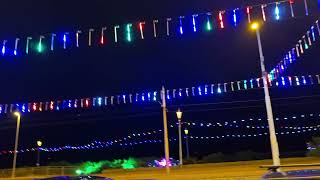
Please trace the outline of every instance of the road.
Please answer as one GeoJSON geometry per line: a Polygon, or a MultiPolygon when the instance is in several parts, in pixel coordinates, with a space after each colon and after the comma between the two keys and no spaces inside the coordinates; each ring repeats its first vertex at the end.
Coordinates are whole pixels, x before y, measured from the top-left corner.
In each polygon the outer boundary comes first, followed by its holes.
{"type": "MultiPolygon", "coordinates": [[[[249,161],[237,162],[223,163],[209,164],[187,165],[182,168],[172,168],[170,174],[171,175],[166,175],[165,169],[143,168],[132,170],[105,170],[102,176],[111,177],[117,180],[133,180],[142,179],[177,180],[193,180],[198,179],[209,180],[207,179],[242,180],[259,179],[268,170],[259,168],[260,165],[271,165],[273,161],[269,160],[261,160],[257,161],[249,161]]],[[[301,164],[320,163],[320,158],[291,158],[287,159],[282,159],[282,164],[301,164]]],[[[298,168],[286,168],[282,170],[293,170],[298,168]]],[[[320,167],[312,167],[312,169],[320,169],[320,167]]],[[[308,167],[303,168],[308,170],[308,167]]]]}
{"type": "MultiPolygon", "coordinates": [[[[98,176],[103,176],[112,178],[116,180],[151,180],[155,179],[160,180],[209,180],[213,179],[220,180],[249,180],[260,179],[261,176],[267,172],[267,170],[259,168],[259,166],[264,165],[271,165],[273,161],[269,160],[259,160],[257,161],[246,161],[238,162],[220,163],[204,164],[186,165],[181,168],[177,167],[172,168],[170,173],[171,174],[167,175],[165,169],[157,168],[141,168],[130,170],[104,170],[102,174],[98,174],[98,176]]],[[[320,157],[318,158],[292,158],[282,159],[282,165],[295,164],[309,164],[320,163],[320,157]]],[[[308,169],[320,169],[320,167],[306,167],[302,168],[284,168],[281,170],[308,169]]],[[[23,178],[17,178],[17,180],[29,180],[33,177],[25,177],[23,178]]],[[[9,179],[7,178],[0,178],[0,180],[9,179]]]]}

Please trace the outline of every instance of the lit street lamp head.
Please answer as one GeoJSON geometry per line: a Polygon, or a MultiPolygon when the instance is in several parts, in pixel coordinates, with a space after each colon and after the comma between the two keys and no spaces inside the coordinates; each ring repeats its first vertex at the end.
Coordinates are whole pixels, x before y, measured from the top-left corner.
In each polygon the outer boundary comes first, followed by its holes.
{"type": "Polygon", "coordinates": [[[255,30],[259,29],[260,25],[258,22],[253,22],[250,26],[251,29],[254,30],[255,30]]]}
{"type": "Polygon", "coordinates": [[[185,136],[186,135],[190,134],[189,133],[189,130],[188,129],[184,129],[185,136]]]}
{"type": "Polygon", "coordinates": [[[177,117],[179,121],[182,119],[182,112],[179,108],[176,113],[177,117]]]}
{"type": "Polygon", "coordinates": [[[22,115],[18,112],[14,112],[13,115],[19,117],[22,115]]]}
{"type": "Polygon", "coordinates": [[[42,146],[42,141],[38,140],[37,142],[37,146],[40,147],[42,146]]]}

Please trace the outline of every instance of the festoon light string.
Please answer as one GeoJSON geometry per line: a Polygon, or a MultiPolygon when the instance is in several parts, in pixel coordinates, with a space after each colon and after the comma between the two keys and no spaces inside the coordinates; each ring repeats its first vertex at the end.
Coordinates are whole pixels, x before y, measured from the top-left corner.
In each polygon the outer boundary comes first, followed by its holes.
{"type": "MultiPolygon", "coordinates": [[[[125,147],[126,146],[132,146],[146,144],[158,143],[162,143],[162,140],[156,139],[147,139],[139,140],[141,139],[133,140],[129,134],[128,138],[118,139],[120,140],[106,141],[95,141],[91,143],[83,145],[77,146],[72,146],[70,145],[54,147],[47,147],[49,148],[43,147],[39,148],[42,152],[53,152],[68,151],[87,150],[102,149],[111,148],[115,146],[125,147]]],[[[226,139],[249,138],[253,137],[266,136],[268,135],[267,128],[261,128],[264,132],[259,132],[243,134],[230,134],[210,136],[197,136],[192,133],[189,137],[192,141],[201,140],[221,140],[226,139]]],[[[282,131],[275,133],[278,135],[292,135],[304,133],[318,132],[320,129],[320,124],[315,126],[293,127],[285,127],[280,129],[290,129],[291,131],[282,131]]],[[[18,150],[17,153],[33,152],[38,150],[38,148],[27,148],[27,149],[18,150]]],[[[3,150],[0,151],[0,155],[6,155],[13,154],[14,151],[3,150]]],[[[177,138],[170,138],[169,141],[172,142],[177,141],[177,138]]],[[[250,128],[256,130],[260,128],[254,127],[255,128],[250,128]]],[[[143,133],[139,133],[139,137],[142,136],[143,133]]],[[[200,127],[206,127],[205,125],[200,127]]],[[[138,133],[137,135],[134,137],[138,137],[138,133]]]]}
{"type": "MultiPolygon", "coordinates": [[[[15,42],[13,48],[7,46],[8,39],[2,41],[2,56],[11,56],[26,55],[32,52],[37,54],[45,52],[47,46],[53,51],[57,48],[60,47],[65,50],[74,47],[78,48],[82,46],[86,46],[90,47],[96,45],[102,46],[108,44],[117,44],[120,40],[124,40],[129,43],[133,42],[136,36],[140,36],[140,39],[143,40],[147,38],[145,32],[147,27],[146,24],[152,24],[153,38],[163,37],[164,33],[166,36],[177,35],[184,35],[187,30],[195,33],[201,30],[206,31],[212,31],[214,28],[223,29],[228,26],[237,27],[242,19],[247,19],[247,23],[251,23],[253,19],[257,19],[262,13],[262,18],[264,21],[268,21],[267,17],[267,13],[271,13],[276,21],[281,20],[284,15],[285,11],[281,12],[280,6],[289,6],[292,19],[296,15],[294,11],[295,0],[283,0],[269,3],[254,5],[249,5],[245,7],[239,7],[231,9],[220,10],[216,12],[195,13],[190,16],[171,17],[163,19],[158,18],[151,21],[141,21],[129,23],[122,25],[104,26],[99,29],[90,28],[87,30],[78,30],[67,32],[43,34],[37,37],[33,37],[29,36],[25,38],[15,38],[15,42]],[[162,32],[158,24],[162,22],[166,23],[165,33],[162,32]],[[80,44],[80,38],[86,39],[86,35],[88,39],[88,45],[80,44]],[[253,14],[255,9],[261,9],[258,14],[253,14]],[[120,31],[124,32],[125,37],[119,36],[120,31]],[[107,33],[111,33],[115,37],[107,37],[107,33]],[[26,38],[25,45],[22,45],[20,40],[25,40],[26,38]],[[36,49],[29,45],[31,43],[35,44],[36,49]],[[45,39],[49,39],[50,45],[46,45],[48,41],[44,41],[45,39]],[[239,18],[242,16],[246,16],[248,18],[239,18]],[[218,27],[214,27],[214,24],[218,24],[218,27]],[[266,10],[271,8],[271,12],[266,10]],[[176,23],[172,23],[172,21],[178,21],[176,23]],[[95,39],[96,35],[100,38],[95,39]],[[137,27],[137,31],[133,30],[137,27]],[[137,34],[133,34],[136,32],[140,32],[137,34]],[[177,27],[173,26],[177,24],[177,27]]],[[[304,0],[305,11],[305,15],[309,16],[309,8],[306,0],[304,0]]]]}
{"type": "MultiPolygon", "coordinates": [[[[143,92],[126,94],[110,96],[73,99],[50,100],[50,101],[16,103],[8,104],[0,104],[0,114],[9,114],[18,111],[25,113],[41,112],[48,111],[46,112],[69,110],[97,108],[105,108],[116,105],[147,103],[157,103],[160,99],[160,91],[145,91],[143,92]]],[[[262,88],[263,86],[262,78],[254,78],[254,79],[234,81],[225,83],[207,84],[185,88],[167,89],[165,93],[167,101],[170,101],[182,99],[190,97],[201,96],[207,97],[218,96],[223,93],[239,91],[262,88]]],[[[320,85],[320,75],[308,75],[304,76],[292,76],[280,77],[272,82],[270,78],[267,84],[271,87],[285,87],[317,85],[320,85]]]]}
{"type": "Polygon", "coordinates": [[[301,37],[294,46],[287,51],[283,57],[283,59],[270,71],[269,75],[269,79],[272,81],[280,77],[292,63],[296,62],[300,57],[310,49],[310,46],[314,45],[316,42],[320,40],[320,29],[319,20],[318,18],[311,26],[301,37]]]}

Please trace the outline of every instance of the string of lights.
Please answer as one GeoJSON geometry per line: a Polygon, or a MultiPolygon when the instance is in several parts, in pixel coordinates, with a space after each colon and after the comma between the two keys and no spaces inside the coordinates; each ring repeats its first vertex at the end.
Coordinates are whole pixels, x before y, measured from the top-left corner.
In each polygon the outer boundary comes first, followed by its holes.
{"type": "MultiPolygon", "coordinates": [[[[221,121],[213,123],[209,122],[184,122],[183,124],[189,127],[223,127],[235,127],[237,128],[243,126],[247,128],[249,127],[245,124],[248,123],[255,122],[253,123],[261,122],[265,122],[267,121],[260,118],[249,118],[251,119],[246,119],[230,121],[221,121]]],[[[311,121],[313,117],[314,118],[316,122],[320,116],[320,114],[302,114],[298,116],[294,115],[289,117],[286,117],[288,116],[280,118],[278,117],[275,118],[276,121],[286,121],[295,120],[295,122],[298,120],[302,121],[305,120],[311,121]]],[[[287,127],[290,129],[294,126],[281,126],[281,128],[285,128],[287,127]]],[[[248,126],[251,127],[257,127],[262,127],[262,126],[248,126]]],[[[175,127],[174,125],[170,125],[171,128],[175,127]]],[[[264,126],[263,127],[267,127],[268,126],[264,126]]]]}
{"type": "MultiPolygon", "coordinates": [[[[154,91],[150,92],[145,92],[126,94],[111,96],[86,98],[61,100],[54,100],[43,102],[32,102],[22,103],[4,104],[0,104],[0,114],[9,114],[18,111],[22,113],[30,113],[48,111],[48,112],[57,111],[81,109],[98,108],[109,107],[109,106],[129,104],[154,103],[160,101],[160,91],[154,91]]],[[[187,88],[170,89],[165,91],[166,98],[169,102],[175,100],[191,97],[202,96],[217,96],[223,93],[238,91],[261,88],[263,87],[261,78],[257,78],[255,79],[245,80],[223,83],[201,85],[187,88]]],[[[320,75],[308,75],[306,76],[290,76],[278,78],[276,81],[269,81],[269,87],[289,87],[293,86],[320,85],[320,75]]]]}
{"type": "MultiPolygon", "coordinates": [[[[267,129],[270,127],[267,125],[256,126],[248,125],[239,125],[235,123],[234,124],[224,123],[226,124],[218,123],[214,124],[210,123],[192,123],[189,125],[188,123],[188,127],[205,128],[215,127],[224,128],[238,128],[255,129],[267,129]]],[[[281,129],[309,129],[316,128],[320,127],[320,125],[308,126],[282,126],[282,125],[278,128],[281,129]]]]}
{"type": "Polygon", "coordinates": [[[311,26],[302,36],[293,47],[288,50],[281,61],[271,70],[268,77],[270,82],[280,77],[292,63],[294,63],[304,54],[309,50],[311,46],[315,44],[320,38],[320,29],[319,20],[318,18],[311,26]]]}
{"type": "MultiPolygon", "coordinates": [[[[158,130],[149,131],[138,133],[132,133],[125,137],[107,141],[94,141],[88,144],[78,146],[74,146],[68,145],[59,147],[49,148],[40,148],[41,151],[50,152],[58,152],[68,150],[86,150],[93,149],[110,148],[114,146],[131,146],[143,144],[162,143],[162,140],[150,139],[143,139],[156,134],[161,134],[162,130],[160,129],[158,130]]],[[[260,129],[267,131],[268,126],[259,125],[259,126],[246,125],[247,123],[254,122],[266,122],[259,118],[255,119],[251,118],[250,119],[244,120],[244,119],[236,121],[228,121],[212,123],[202,122],[184,122],[183,124],[188,128],[209,128],[213,127],[226,128],[243,128],[252,129],[256,131],[260,129]]],[[[283,135],[296,134],[320,130],[320,125],[302,126],[285,126],[279,125],[280,132],[276,134],[283,135]],[[281,131],[281,129],[288,130],[296,130],[294,131],[281,131]]],[[[230,134],[214,136],[190,136],[191,139],[214,139],[233,138],[256,137],[261,136],[268,135],[268,133],[257,132],[252,134],[230,134]]],[[[320,117],[320,113],[316,113],[314,114],[301,114],[298,116],[287,116],[280,118],[274,118],[278,121],[284,121],[302,119],[308,120],[308,118],[315,118],[320,117]]],[[[30,148],[26,149],[17,151],[20,153],[37,151],[37,148],[30,148]]],[[[0,151],[0,155],[12,154],[14,151],[0,151]]],[[[177,125],[170,125],[169,127],[173,129],[177,127],[177,125]]],[[[176,141],[176,138],[169,139],[171,142],[176,141]]]]}
{"type": "MultiPolygon", "coordinates": [[[[247,126],[246,123],[255,122],[266,122],[266,120],[264,121],[260,118],[252,118],[245,120],[246,119],[231,121],[224,121],[212,123],[204,122],[183,122],[183,125],[190,128],[191,127],[205,128],[206,127],[219,127],[223,128],[225,127],[234,128],[238,128],[242,127],[256,129],[262,128],[267,128],[267,126],[247,126]]],[[[320,113],[316,114],[310,113],[312,114],[302,114],[298,116],[292,115],[294,116],[282,117],[283,118],[276,117],[275,120],[278,121],[298,120],[303,121],[301,120],[306,120],[311,121],[312,119],[311,118],[318,120],[317,118],[320,117],[320,113]]],[[[114,142],[121,142],[140,137],[151,136],[155,134],[162,133],[162,129],[158,129],[160,130],[149,131],[140,133],[133,133],[123,138],[117,139],[109,142],[109,143],[114,142]]],[[[312,128],[316,126],[280,126],[281,129],[299,129],[312,128]]],[[[168,126],[171,128],[176,128],[178,124],[172,124],[168,126]]],[[[317,128],[320,125],[316,125],[317,128]]]]}
{"type": "MultiPolygon", "coordinates": [[[[148,23],[152,24],[153,38],[170,36],[174,34],[180,36],[184,35],[188,31],[195,33],[201,31],[211,32],[215,29],[224,29],[228,26],[233,27],[237,27],[241,21],[246,21],[248,24],[262,16],[263,21],[278,21],[285,17],[296,18],[295,7],[296,5],[294,0],[283,0],[274,2],[254,5],[249,5],[245,7],[239,7],[231,9],[220,10],[216,12],[212,12],[198,13],[187,16],[172,17],[163,19],[154,19],[150,22],[142,21],[127,23],[123,25],[116,25],[104,26],[98,29],[91,28],[87,30],[76,30],[72,32],[52,33],[45,34],[35,37],[29,36],[24,38],[20,37],[15,38],[12,43],[7,39],[3,40],[1,52],[1,56],[15,56],[33,54],[41,54],[47,52],[47,51],[52,52],[59,48],[65,50],[75,47],[78,48],[82,46],[92,47],[94,45],[101,47],[105,46],[107,44],[118,44],[121,40],[131,44],[135,39],[139,39],[143,40],[147,38],[145,31],[148,23]],[[166,23],[165,33],[161,34],[159,23],[166,23]],[[89,43],[86,45],[81,44],[82,40],[84,40],[89,43]],[[290,6],[290,12],[284,11],[284,9],[290,6]],[[109,30],[113,37],[107,37],[109,30]],[[124,34],[124,37],[120,37],[119,34],[124,34]],[[286,16],[286,13],[290,13],[291,14],[286,16]],[[176,23],[172,21],[177,21],[176,23]]],[[[310,15],[307,1],[304,2],[306,16],[310,15]]]]}
{"type": "MultiPolygon", "coordinates": [[[[203,140],[216,139],[233,138],[244,138],[255,137],[262,136],[266,136],[269,134],[266,132],[262,133],[250,134],[230,134],[218,136],[190,136],[190,139],[199,139],[203,140]]],[[[295,131],[291,131],[277,132],[276,135],[291,135],[305,133],[310,132],[319,131],[319,128],[309,128],[307,129],[299,130],[295,131]]]]}
{"type": "MultiPolygon", "coordinates": [[[[150,139],[146,140],[140,140],[134,141],[118,142],[120,141],[109,143],[111,142],[106,142],[96,141],[89,144],[78,146],[72,146],[68,145],[59,147],[42,148],[39,148],[41,151],[46,152],[56,152],[67,151],[88,150],[103,149],[110,148],[115,146],[124,147],[129,146],[133,146],[145,144],[153,144],[162,143],[163,140],[157,139],[150,139]]],[[[199,140],[218,140],[229,139],[242,138],[240,139],[247,138],[265,136],[269,135],[268,134],[267,129],[265,132],[244,134],[231,134],[211,136],[198,136],[190,135],[189,138],[194,141],[199,140]]],[[[290,131],[286,131],[278,132],[275,134],[280,135],[293,135],[297,134],[317,132],[320,130],[319,126],[315,127],[307,127],[303,129],[297,129],[290,131]]],[[[34,152],[38,150],[38,148],[28,148],[29,149],[18,150],[17,153],[19,153],[34,152]]],[[[0,155],[8,155],[13,154],[13,151],[8,151],[2,150],[4,151],[0,151],[0,155]]],[[[168,140],[171,142],[177,141],[176,137],[168,140]]]]}

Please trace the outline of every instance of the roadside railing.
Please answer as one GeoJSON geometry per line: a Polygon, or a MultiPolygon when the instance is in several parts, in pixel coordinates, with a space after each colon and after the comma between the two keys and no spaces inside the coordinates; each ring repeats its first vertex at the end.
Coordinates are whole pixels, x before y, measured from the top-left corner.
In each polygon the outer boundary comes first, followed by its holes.
{"type": "MultiPolygon", "coordinates": [[[[21,168],[17,168],[15,173],[15,177],[34,177],[41,176],[45,177],[52,176],[60,176],[71,175],[75,175],[75,170],[76,172],[77,167],[73,166],[42,166],[40,167],[33,167],[21,168]]],[[[12,169],[0,169],[0,178],[10,178],[12,174],[12,169]]]]}

